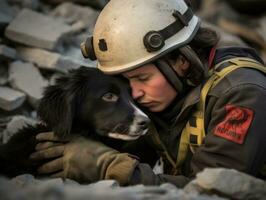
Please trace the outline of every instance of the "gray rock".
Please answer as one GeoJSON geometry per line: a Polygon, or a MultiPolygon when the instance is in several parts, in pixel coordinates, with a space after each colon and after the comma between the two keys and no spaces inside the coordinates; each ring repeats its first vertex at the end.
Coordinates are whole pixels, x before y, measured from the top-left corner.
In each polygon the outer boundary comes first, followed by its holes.
{"type": "Polygon", "coordinates": [[[22,105],[26,98],[26,96],[25,94],[18,91],[12,89],[8,87],[1,87],[0,85],[0,108],[4,109],[2,110],[10,111],[15,109],[22,105]]]}
{"type": "Polygon", "coordinates": [[[99,12],[89,7],[82,6],[76,5],[72,3],[68,2],[60,4],[51,12],[51,14],[54,17],[63,17],[66,21],[66,22],[71,24],[75,23],[79,21],[83,22],[83,23],[90,33],[92,33],[96,20],[99,14],[99,12]]]}
{"type": "Polygon", "coordinates": [[[45,80],[42,76],[38,69],[33,64],[29,63],[25,63],[18,61],[11,63],[9,67],[9,77],[10,83],[12,87],[19,90],[23,92],[27,95],[29,103],[33,106],[35,107],[37,105],[38,101],[42,96],[43,88],[47,86],[49,82],[45,80]]]}
{"type": "Polygon", "coordinates": [[[211,193],[228,197],[231,199],[245,200],[249,199],[256,200],[261,200],[266,199],[266,182],[241,172],[237,171],[233,169],[213,168],[208,168],[197,174],[196,179],[191,182],[186,186],[184,190],[189,193],[206,193],[210,194],[211,193]]]}
{"type": "Polygon", "coordinates": [[[36,64],[39,68],[47,69],[55,71],[66,72],[71,69],[75,69],[79,67],[82,63],[80,61],[76,61],[71,58],[66,56],[62,56],[62,55],[57,53],[48,51],[42,49],[23,47],[18,47],[17,50],[18,57],[23,60],[29,62],[36,64]]]}
{"type": "Polygon", "coordinates": [[[53,18],[31,10],[27,9],[23,9],[11,23],[10,23],[5,32],[6,37],[14,41],[31,46],[36,47],[52,50],[61,48],[60,44],[63,38],[66,34],[71,32],[71,28],[70,26],[59,21],[53,18]]]}
{"type": "Polygon", "coordinates": [[[33,118],[28,118],[24,116],[20,115],[13,117],[9,123],[8,121],[7,127],[3,133],[3,135],[2,142],[5,143],[16,133],[21,129],[27,125],[35,125],[37,123],[36,120],[32,119],[33,118]]]}
{"type": "Polygon", "coordinates": [[[8,0],[8,1],[10,4],[14,4],[18,5],[22,8],[28,8],[33,10],[37,10],[38,9],[40,4],[40,0],[8,0]]]}
{"type": "Polygon", "coordinates": [[[12,59],[12,60],[16,59],[16,50],[12,48],[5,45],[0,45],[0,58],[8,59],[12,59]]]}
{"type": "Polygon", "coordinates": [[[5,1],[1,0],[3,1],[0,1],[0,30],[2,31],[14,18],[16,14],[15,10],[9,5],[5,1]]]}
{"type": "Polygon", "coordinates": [[[100,181],[96,183],[92,184],[85,185],[81,185],[68,179],[66,179],[63,183],[62,179],[38,180],[34,179],[34,177],[29,175],[24,175],[10,181],[5,179],[0,179],[0,194],[3,199],[8,199],[13,200],[18,199],[53,199],[76,200],[104,200],[108,199],[125,200],[180,200],[222,200],[222,198],[210,196],[202,195],[192,195],[185,193],[181,190],[170,184],[164,184],[160,186],[146,186],[140,185],[125,187],[120,187],[113,181],[100,181]]]}
{"type": "Polygon", "coordinates": [[[85,59],[82,55],[80,48],[73,46],[69,46],[71,47],[67,47],[64,52],[62,52],[63,55],[70,58],[72,61],[80,65],[90,67],[96,67],[97,63],[97,61],[92,61],[89,59],[85,59]]]}

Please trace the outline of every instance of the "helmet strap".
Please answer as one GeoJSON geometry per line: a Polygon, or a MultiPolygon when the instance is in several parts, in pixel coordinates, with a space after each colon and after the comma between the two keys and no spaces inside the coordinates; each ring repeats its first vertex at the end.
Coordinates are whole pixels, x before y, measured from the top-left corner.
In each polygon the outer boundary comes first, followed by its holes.
{"type": "Polygon", "coordinates": [[[178,75],[178,74],[173,68],[170,63],[165,60],[161,59],[159,59],[154,62],[156,63],[154,63],[159,70],[164,76],[166,79],[171,85],[178,93],[178,95],[183,94],[187,88],[186,86],[187,86],[186,80],[185,78],[178,75]]]}
{"type": "Polygon", "coordinates": [[[177,33],[189,24],[190,20],[194,17],[193,12],[189,7],[183,15],[178,11],[174,9],[173,16],[175,19],[175,21],[163,29],[158,31],[152,30],[147,33],[146,34],[143,39],[143,42],[145,47],[148,52],[152,52],[160,50],[165,45],[165,41],[177,33]]]}
{"type": "Polygon", "coordinates": [[[195,86],[199,85],[207,76],[207,70],[204,66],[202,62],[199,58],[197,54],[195,52],[189,45],[185,45],[185,46],[179,48],[180,53],[190,62],[190,67],[188,73],[185,78],[186,80],[190,82],[190,85],[195,86]]]}

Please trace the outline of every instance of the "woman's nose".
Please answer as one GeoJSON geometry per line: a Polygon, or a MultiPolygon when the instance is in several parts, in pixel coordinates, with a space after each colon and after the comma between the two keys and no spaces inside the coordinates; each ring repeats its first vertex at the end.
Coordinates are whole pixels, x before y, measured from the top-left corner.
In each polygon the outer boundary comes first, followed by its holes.
{"type": "Polygon", "coordinates": [[[144,96],[144,92],[142,88],[137,84],[133,82],[130,83],[131,89],[131,95],[134,100],[138,99],[144,96]]]}

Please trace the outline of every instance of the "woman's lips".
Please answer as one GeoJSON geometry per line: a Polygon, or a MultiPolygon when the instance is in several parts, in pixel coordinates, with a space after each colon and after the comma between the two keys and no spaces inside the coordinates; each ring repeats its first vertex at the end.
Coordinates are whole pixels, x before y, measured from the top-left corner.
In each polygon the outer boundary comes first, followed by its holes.
{"type": "Polygon", "coordinates": [[[156,103],[154,102],[144,102],[139,104],[143,105],[141,106],[148,107],[152,107],[156,105],[156,103]]]}

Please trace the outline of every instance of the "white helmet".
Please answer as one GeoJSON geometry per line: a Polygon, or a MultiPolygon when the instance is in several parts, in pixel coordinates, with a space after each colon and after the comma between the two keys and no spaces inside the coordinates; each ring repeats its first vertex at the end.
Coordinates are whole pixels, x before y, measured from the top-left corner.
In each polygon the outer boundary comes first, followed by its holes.
{"type": "Polygon", "coordinates": [[[98,60],[98,68],[106,74],[116,74],[130,70],[155,60],[165,54],[175,49],[183,46],[190,42],[199,28],[199,19],[186,4],[183,0],[111,0],[104,8],[98,18],[94,30],[93,37],[87,39],[81,46],[82,52],[85,57],[98,60]]]}

